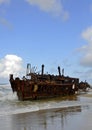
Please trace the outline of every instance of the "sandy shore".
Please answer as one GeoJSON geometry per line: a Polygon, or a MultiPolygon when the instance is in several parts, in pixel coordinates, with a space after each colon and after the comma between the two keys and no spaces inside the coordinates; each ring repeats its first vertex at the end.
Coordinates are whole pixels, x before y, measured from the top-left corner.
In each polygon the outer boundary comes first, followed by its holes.
{"type": "MultiPolygon", "coordinates": [[[[28,113],[20,114],[10,115],[4,116],[0,116],[0,130],[92,130],[92,106],[90,105],[86,105],[88,106],[77,106],[66,108],[45,110],[41,111],[28,113]]],[[[87,98],[87,102],[88,101],[92,102],[91,95],[92,97],[92,94],[86,94],[81,96],[82,98],[85,97],[84,100],[87,98]],[[90,96],[90,100],[89,98],[90,96]]]]}

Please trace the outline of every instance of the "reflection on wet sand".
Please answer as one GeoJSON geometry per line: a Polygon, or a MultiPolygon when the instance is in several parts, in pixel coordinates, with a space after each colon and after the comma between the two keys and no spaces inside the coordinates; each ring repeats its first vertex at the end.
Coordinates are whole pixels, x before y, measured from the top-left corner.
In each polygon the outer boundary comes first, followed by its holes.
{"type": "Polygon", "coordinates": [[[81,111],[81,107],[79,106],[75,107],[72,107],[60,109],[56,109],[50,110],[41,111],[33,113],[29,113],[14,115],[12,115],[11,125],[13,130],[57,130],[55,129],[60,130],[65,130],[66,125],[68,127],[69,120],[73,118],[70,118],[74,116],[72,115],[78,115],[81,111]]]}
{"type": "MultiPolygon", "coordinates": [[[[36,112],[30,112],[19,114],[18,113],[17,108],[16,111],[17,114],[5,115],[0,116],[0,130],[92,130],[92,98],[87,98],[87,96],[83,95],[76,97],[62,98],[62,102],[60,98],[47,100],[41,100],[30,102],[22,102],[14,103],[15,107],[21,108],[21,112],[24,112],[22,108],[23,105],[30,109],[30,105],[32,105],[32,107],[35,107],[35,104],[43,108],[48,108],[47,110],[40,110],[36,112]],[[50,104],[50,107],[53,106],[54,103],[54,109],[49,109],[48,107],[50,104]],[[80,102],[78,105],[78,101],[80,102]],[[55,108],[55,104],[57,105],[55,108]],[[47,104],[47,107],[46,106],[47,104]]],[[[13,110],[13,107],[12,108],[13,110]]]]}

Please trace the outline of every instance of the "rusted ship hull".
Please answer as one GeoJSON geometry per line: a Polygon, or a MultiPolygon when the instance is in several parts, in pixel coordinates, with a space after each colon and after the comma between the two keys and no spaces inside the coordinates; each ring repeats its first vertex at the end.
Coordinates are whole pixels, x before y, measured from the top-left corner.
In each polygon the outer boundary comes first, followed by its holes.
{"type": "Polygon", "coordinates": [[[13,92],[17,91],[16,92],[19,100],[25,100],[36,99],[44,97],[46,98],[51,97],[59,96],[70,95],[75,94],[78,90],[78,86],[79,80],[78,78],[74,78],[66,77],[65,78],[64,73],[63,71],[61,76],[60,67],[58,67],[58,71],[59,73],[58,77],[57,75],[44,74],[44,65],[42,65],[42,73],[40,74],[30,72],[30,74],[28,69],[31,67],[27,66],[27,76],[32,76],[30,77],[32,78],[28,79],[24,77],[23,79],[19,79],[18,77],[14,79],[13,76],[13,74],[10,75],[10,82],[13,92]]]}
{"type": "Polygon", "coordinates": [[[13,81],[11,82],[12,88],[12,90],[17,92],[18,99],[20,100],[24,100],[37,99],[42,98],[53,97],[58,96],[71,95],[75,94],[77,92],[78,88],[74,86],[74,85],[70,83],[71,84],[63,84],[47,83],[41,83],[41,82],[37,84],[37,83],[35,84],[29,81],[17,80],[18,81],[13,81]]]}
{"type": "Polygon", "coordinates": [[[23,75],[23,79],[19,79],[19,77],[15,78],[14,80],[13,75],[12,73],[10,76],[10,81],[11,87],[14,93],[15,92],[16,92],[19,100],[27,100],[34,99],[45,98],[58,96],[73,95],[77,92],[78,92],[78,89],[81,88],[83,89],[85,85],[85,89],[87,86],[87,84],[82,82],[80,85],[79,80],[79,78],[73,78],[68,76],[64,76],[64,70],[62,70],[62,76],[61,74],[60,67],[58,67],[58,71],[59,75],[44,74],[44,65],[42,65],[42,73],[40,74],[35,73],[31,72],[30,67],[31,66],[27,65],[27,73],[25,78],[23,75]],[[30,79],[26,77],[29,76],[30,76],[30,79]]]}

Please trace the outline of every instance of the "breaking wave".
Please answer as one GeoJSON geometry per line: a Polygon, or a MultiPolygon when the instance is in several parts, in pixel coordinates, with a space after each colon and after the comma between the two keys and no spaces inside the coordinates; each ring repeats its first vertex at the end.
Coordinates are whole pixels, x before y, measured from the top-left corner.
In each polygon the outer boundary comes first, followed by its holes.
{"type": "Polygon", "coordinates": [[[84,98],[82,100],[81,102],[81,98],[77,96],[78,97],[74,97],[62,98],[62,97],[50,99],[39,100],[27,101],[19,101],[15,92],[14,94],[11,89],[10,85],[0,85],[0,116],[15,114],[30,112],[42,110],[48,109],[61,108],[66,108],[76,106],[85,106],[89,103],[91,103],[92,105],[92,99],[88,102],[85,101],[87,100],[83,100],[84,98]]]}
{"type": "Polygon", "coordinates": [[[13,94],[11,89],[10,85],[0,85],[0,101],[8,100],[12,100],[17,99],[17,98],[16,94],[13,94]]]}

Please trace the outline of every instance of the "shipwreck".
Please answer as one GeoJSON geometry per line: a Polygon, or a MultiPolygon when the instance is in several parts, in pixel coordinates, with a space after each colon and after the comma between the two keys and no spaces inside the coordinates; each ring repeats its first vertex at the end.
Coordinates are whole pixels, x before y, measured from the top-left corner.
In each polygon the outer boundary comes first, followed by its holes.
{"type": "Polygon", "coordinates": [[[43,98],[53,97],[58,96],[73,95],[77,93],[79,89],[85,89],[90,86],[89,85],[89,84],[85,82],[86,83],[82,82],[80,84],[79,79],[79,78],[70,77],[68,76],[64,76],[64,69],[62,69],[62,75],[61,72],[60,66],[58,66],[58,75],[46,74],[44,72],[44,65],[42,65],[41,73],[40,74],[32,71],[31,69],[31,65],[29,64],[27,64],[27,72],[25,77],[24,75],[22,79],[21,79],[18,77],[14,78],[13,74],[10,74],[10,79],[9,79],[12,90],[12,91],[17,93],[18,99],[23,101],[24,100],[38,99],[43,98]]]}

